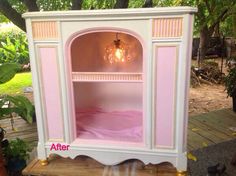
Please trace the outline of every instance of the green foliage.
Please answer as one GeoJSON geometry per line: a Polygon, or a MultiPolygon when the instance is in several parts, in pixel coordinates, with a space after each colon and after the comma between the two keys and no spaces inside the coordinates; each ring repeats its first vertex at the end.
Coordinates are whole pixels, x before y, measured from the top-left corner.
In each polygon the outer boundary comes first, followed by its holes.
{"type": "Polygon", "coordinates": [[[140,0],[129,0],[129,8],[139,8],[143,6],[144,5],[144,1],[140,0]]]}
{"type": "Polygon", "coordinates": [[[82,5],[82,9],[86,10],[87,9],[112,9],[114,6],[116,1],[114,0],[101,0],[97,1],[93,0],[85,0],[82,5]]]}
{"type": "Polygon", "coordinates": [[[14,63],[25,64],[29,63],[29,55],[27,39],[25,33],[21,32],[17,33],[13,32],[5,32],[0,35],[0,63],[14,63]]]}
{"type": "Polygon", "coordinates": [[[233,37],[235,35],[233,29],[233,16],[229,16],[229,17],[224,20],[226,21],[221,22],[220,26],[221,32],[223,35],[229,37],[233,37]]]}
{"type": "MultiPolygon", "coordinates": [[[[34,111],[34,107],[32,104],[26,97],[18,95],[19,96],[13,96],[5,95],[1,97],[0,102],[0,117],[5,117],[3,116],[8,115],[14,112],[16,113],[29,123],[32,123],[33,116],[35,109],[34,111]],[[11,106],[6,108],[2,106],[7,102],[10,102],[11,106]]],[[[0,65],[0,84],[4,83],[10,80],[15,74],[19,68],[20,67],[16,64],[2,64],[4,65],[0,65]]]]}
{"type": "Polygon", "coordinates": [[[236,67],[230,69],[228,74],[225,78],[225,85],[228,96],[233,97],[231,96],[236,96],[236,67]]]}
{"type": "Polygon", "coordinates": [[[16,9],[17,12],[22,13],[26,12],[27,10],[27,9],[23,2],[19,0],[8,0],[8,1],[12,6],[15,10],[16,9]]]}
{"type": "Polygon", "coordinates": [[[30,101],[25,97],[20,95],[14,96],[6,95],[2,97],[2,103],[0,103],[1,105],[4,102],[11,102],[10,107],[6,108],[1,108],[0,111],[0,117],[2,117],[6,115],[8,115],[14,112],[18,114],[20,116],[26,121],[29,123],[32,123],[32,118],[34,114],[34,107],[30,101]]]}
{"type": "Polygon", "coordinates": [[[228,35],[232,36],[232,27],[233,23],[231,19],[232,12],[235,7],[236,9],[236,5],[235,1],[229,0],[223,0],[225,1],[219,0],[206,1],[200,0],[159,0],[157,4],[153,3],[157,6],[194,6],[198,8],[198,12],[195,15],[194,32],[194,36],[199,36],[199,31],[205,26],[211,27],[218,19],[221,14],[226,10],[228,10],[226,14],[223,18],[220,19],[221,30],[219,31],[224,35],[228,35]]]}
{"type": "Polygon", "coordinates": [[[18,138],[15,140],[10,141],[8,146],[5,148],[4,148],[3,152],[4,156],[8,159],[16,158],[18,159],[27,160],[29,157],[29,153],[31,148],[30,147],[28,143],[23,140],[22,140],[18,138]]]}
{"type": "Polygon", "coordinates": [[[235,39],[236,37],[236,4],[233,11],[232,20],[232,27],[233,25],[232,32],[233,30],[232,35],[235,39]]]}
{"type": "MultiPolygon", "coordinates": [[[[199,31],[205,26],[206,26],[210,29],[218,20],[220,25],[220,26],[226,28],[226,30],[229,30],[227,29],[232,28],[232,23],[229,18],[230,18],[230,14],[232,13],[233,8],[235,5],[235,0],[234,2],[231,0],[226,0],[222,1],[195,1],[197,2],[196,4],[198,8],[198,12],[195,19],[196,23],[195,28],[195,30],[199,31]],[[226,11],[225,15],[221,15],[225,12],[226,11]]],[[[220,29],[221,33],[225,35],[228,34],[228,31],[224,31],[225,30],[220,29]]]]}
{"type": "Polygon", "coordinates": [[[9,21],[5,16],[0,13],[0,23],[9,22],[9,21]]]}
{"type": "Polygon", "coordinates": [[[38,0],[37,2],[39,9],[43,10],[44,11],[50,11],[65,10],[69,10],[71,7],[71,0],[38,0]]]}
{"type": "Polygon", "coordinates": [[[21,68],[19,64],[11,63],[7,64],[0,65],[0,84],[2,84],[12,79],[15,75],[20,69],[21,68]]]}

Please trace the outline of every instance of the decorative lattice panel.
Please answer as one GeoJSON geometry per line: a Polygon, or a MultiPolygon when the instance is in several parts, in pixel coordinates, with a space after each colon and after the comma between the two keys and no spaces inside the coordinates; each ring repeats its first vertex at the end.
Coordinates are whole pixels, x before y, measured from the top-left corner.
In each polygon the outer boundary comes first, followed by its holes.
{"type": "Polygon", "coordinates": [[[84,72],[86,73],[80,72],[73,72],[72,75],[72,80],[75,81],[83,82],[92,81],[107,81],[118,82],[123,81],[121,82],[126,81],[141,82],[142,80],[142,74],[138,73],[112,73],[94,72],[84,72]]]}
{"type": "Polygon", "coordinates": [[[32,26],[33,38],[36,40],[40,40],[53,39],[57,39],[58,37],[58,32],[57,23],[54,21],[42,21],[38,22],[32,22],[32,26]]]}
{"type": "Polygon", "coordinates": [[[153,22],[153,27],[152,36],[155,38],[166,38],[177,37],[181,37],[182,35],[183,22],[182,18],[162,18],[158,19],[154,19],[153,22]]]}

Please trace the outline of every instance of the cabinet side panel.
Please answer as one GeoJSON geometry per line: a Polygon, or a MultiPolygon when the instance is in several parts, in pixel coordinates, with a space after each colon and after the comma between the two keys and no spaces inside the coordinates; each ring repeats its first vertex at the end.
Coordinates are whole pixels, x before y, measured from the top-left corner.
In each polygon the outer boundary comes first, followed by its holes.
{"type": "Polygon", "coordinates": [[[55,47],[40,47],[38,48],[40,57],[41,75],[42,86],[44,105],[44,111],[47,125],[48,137],[49,141],[62,141],[63,139],[63,133],[62,118],[61,113],[62,115],[61,100],[59,82],[58,72],[57,55],[57,48],[55,47]]]}
{"type": "Polygon", "coordinates": [[[156,94],[156,101],[155,106],[156,110],[155,114],[156,128],[156,132],[155,143],[156,147],[161,148],[174,148],[174,139],[175,107],[175,92],[176,70],[177,50],[176,46],[156,46],[155,50],[156,74],[156,90],[155,88],[156,94]]]}

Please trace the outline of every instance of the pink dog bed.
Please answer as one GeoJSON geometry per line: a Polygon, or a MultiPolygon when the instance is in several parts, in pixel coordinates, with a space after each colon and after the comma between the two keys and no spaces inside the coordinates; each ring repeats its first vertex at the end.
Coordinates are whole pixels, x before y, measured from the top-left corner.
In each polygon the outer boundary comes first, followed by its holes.
{"type": "Polygon", "coordinates": [[[90,109],[83,109],[77,110],[76,117],[77,133],[77,137],[83,139],[98,139],[118,141],[141,142],[142,142],[142,112],[130,110],[131,111],[117,111],[107,112],[99,108],[92,108],[90,109]]]}

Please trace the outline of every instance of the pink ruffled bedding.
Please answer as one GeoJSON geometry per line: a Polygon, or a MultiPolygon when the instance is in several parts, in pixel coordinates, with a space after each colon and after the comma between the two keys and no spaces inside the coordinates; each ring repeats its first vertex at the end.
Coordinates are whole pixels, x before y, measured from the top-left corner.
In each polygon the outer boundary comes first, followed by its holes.
{"type": "Polygon", "coordinates": [[[77,133],[77,137],[83,139],[98,139],[118,141],[141,142],[142,142],[142,112],[138,111],[117,111],[107,112],[99,108],[93,108],[87,109],[77,110],[76,117],[77,133]]]}

